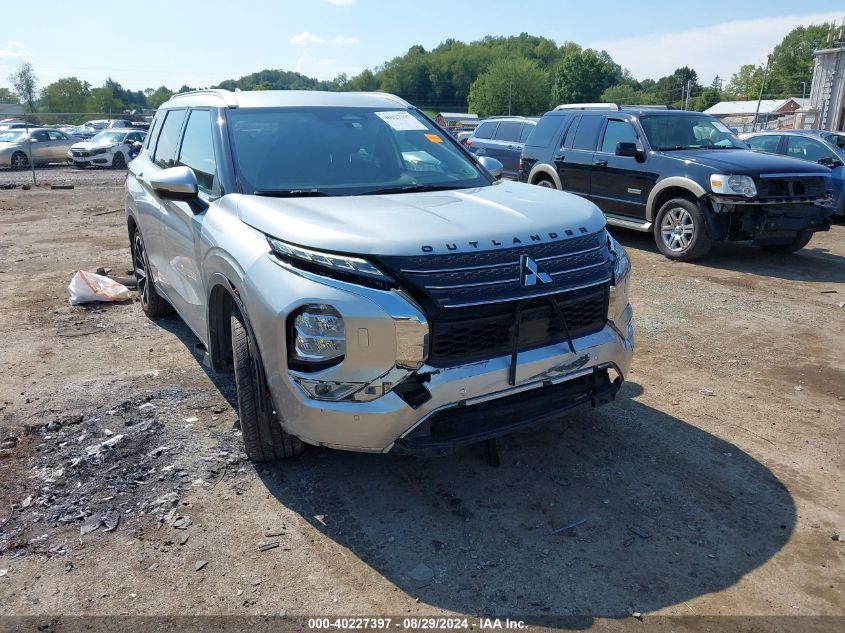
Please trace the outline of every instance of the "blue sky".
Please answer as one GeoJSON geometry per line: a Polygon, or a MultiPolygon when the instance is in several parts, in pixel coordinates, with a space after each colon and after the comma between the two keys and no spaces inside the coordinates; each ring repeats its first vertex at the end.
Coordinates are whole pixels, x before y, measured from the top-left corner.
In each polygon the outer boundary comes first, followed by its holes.
{"type": "Polygon", "coordinates": [[[429,49],[448,38],[470,41],[488,35],[509,35],[525,32],[604,49],[639,79],[663,76],[682,64],[695,68],[706,84],[717,74],[728,79],[742,64],[763,62],[770,49],[795,25],[845,18],[845,2],[769,0],[762,2],[721,1],[695,2],[663,0],[648,2],[604,0],[591,3],[559,0],[487,1],[311,0],[298,2],[283,0],[150,0],[120,8],[113,2],[16,1],[0,10],[0,86],[9,86],[8,76],[23,60],[32,62],[42,86],[61,77],[76,76],[99,86],[109,75],[127,88],[204,86],[266,68],[280,68],[328,79],[342,72],[353,74],[405,52],[411,45],[420,44],[429,49]]]}

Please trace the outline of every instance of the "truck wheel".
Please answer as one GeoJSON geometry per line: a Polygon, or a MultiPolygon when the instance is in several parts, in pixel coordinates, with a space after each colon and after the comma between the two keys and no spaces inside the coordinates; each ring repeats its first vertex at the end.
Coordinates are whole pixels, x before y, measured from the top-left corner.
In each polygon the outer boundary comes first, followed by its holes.
{"type": "Polygon", "coordinates": [[[152,320],[171,313],[170,304],[157,293],[151,275],[148,259],[140,230],[136,228],[133,236],[132,253],[134,272],[139,297],[143,311],[152,320]]]}
{"type": "Polygon", "coordinates": [[[761,246],[762,249],[770,252],[785,253],[794,253],[804,248],[809,243],[813,236],[813,231],[807,230],[798,232],[795,238],[791,241],[786,243],[765,245],[761,246]]]}
{"type": "Polygon", "coordinates": [[[231,331],[234,369],[240,422],[244,445],[247,455],[252,461],[263,462],[298,456],[304,451],[304,444],[300,439],[283,431],[280,424],[273,411],[272,401],[260,367],[260,359],[255,352],[255,347],[239,312],[233,312],[231,319],[231,331]]]}
{"type": "Polygon", "coordinates": [[[666,202],[658,212],[654,226],[654,232],[656,243],[660,252],[670,259],[681,261],[690,261],[701,258],[709,252],[713,245],[713,241],[706,232],[705,222],[703,212],[699,204],[686,198],[675,198],[666,202]]]}
{"type": "Polygon", "coordinates": [[[550,178],[544,177],[536,181],[535,184],[541,187],[555,189],[557,188],[554,182],[550,178]]]}

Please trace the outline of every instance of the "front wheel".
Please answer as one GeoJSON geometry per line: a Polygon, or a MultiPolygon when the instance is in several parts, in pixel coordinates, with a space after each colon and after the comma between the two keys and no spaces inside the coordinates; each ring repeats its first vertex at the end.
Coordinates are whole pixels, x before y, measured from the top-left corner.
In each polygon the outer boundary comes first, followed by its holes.
{"type": "Polygon", "coordinates": [[[701,258],[709,252],[714,242],[706,232],[704,213],[701,207],[698,203],[686,198],[675,198],[666,202],[658,212],[654,226],[654,232],[656,243],[660,252],[670,259],[681,261],[690,261],[701,258]]]}
{"type": "Polygon", "coordinates": [[[801,250],[809,243],[813,236],[813,231],[806,230],[798,232],[793,240],[782,244],[770,244],[761,246],[762,249],[770,252],[783,253],[794,253],[801,250]]]}
{"type": "Polygon", "coordinates": [[[29,167],[29,160],[26,154],[22,152],[15,152],[11,158],[11,169],[23,169],[29,167]]]}
{"type": "Polygon", "coordinates": [[[122,152],[118,151],[113,158],[112,163],[112,168],[117,169],[123,169],[126,165],[126,161],[124,156],[122,152]]]}
{"type": "Polygon", "coordinates": [[[305,447],[300,439],[285,432],[273,411],[273,407],[257,350],[240,313],[236,311],[231,315],[231,333],[234,371],[241,429],[245,450],[251,461],[262,462],[294,457],[302,453],[305,447]]]}

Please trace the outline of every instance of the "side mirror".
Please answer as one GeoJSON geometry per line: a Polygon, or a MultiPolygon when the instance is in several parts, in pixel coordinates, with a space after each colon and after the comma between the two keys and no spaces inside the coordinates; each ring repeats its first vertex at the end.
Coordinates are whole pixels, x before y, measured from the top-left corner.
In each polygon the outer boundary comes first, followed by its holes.
{"type": "Polygon", "coordinates": [[[135,150],[140,153],[143,148],[143,143],[140,141],[135,141],[131,143],[131,144],[134,150],[135,150]]]}
{"type": "Polygon", "coordinates": [[[501,179],[503,171],[503,164],[496,159],[486,156],[479,156],[477,160],[481,166],[485,168],[492,176],[498,180],[501,179]]]}
{"type": "Polygon", "coordinates": [[[619,142],[617,144],[615,154],[618,156],[632,157],[640,160],[644,155],[642,149],[638,147],[636,143],[628,142],[619,142]]]}
{"type": "Polygon", "coordinates": [[[162,170],[152,177],[150,181],[151,186],[157,195],[161,198],[167,200],[171,200],[188,201],[197,198],[199,189],[195,175],[190,168],[183,166],[179,166],[162,170]]]}

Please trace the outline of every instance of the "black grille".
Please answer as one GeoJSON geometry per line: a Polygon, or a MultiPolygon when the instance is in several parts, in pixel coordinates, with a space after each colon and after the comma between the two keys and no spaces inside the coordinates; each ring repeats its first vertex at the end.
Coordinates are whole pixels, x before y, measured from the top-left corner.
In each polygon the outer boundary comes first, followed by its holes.
{"type": "Polygon", "coordinates": [[[762,177],[757,182],[758,198],[765,200],[780,200],[815,199],[826,195],[827,185],[826,179],[821,176],[793,176],[791,177],[762,177]]]}
{"type": "MultiPolygon", "coordinates": [[[[428,363],[434,366],[447,366],[510,354],[515,311],[519,302],[511,301],[487,307],[479,316],[479,309],[467,308],[454,309],[453,316],[436,319],[431,324],[431,350],[428,363]]],[[[522,351],[566,341],[566,337],[563,325],[549,301],[555,301],[559,307],[573,339],[599,331],[605,326],[608,297],[608,288],[606,284],[588,289],[533,299],[523,310],[520,324],[518,349],[522,351]]]]}
{"type": "Polygon", "coordinates": [[[591,234],[574,235],[570,238],[552,242],[527,244],[523,246],[465,253],[380,258],[379,263],[396,276],[407,289],[436,313],[446,309],[492,304],[543,295],[549,295],[607,283],[613,273],[604,230],[591,234]],[[532,257],[552,278],[552,283],[523,287],[520,282],[520,259],[523,254],[532,257]]]}

